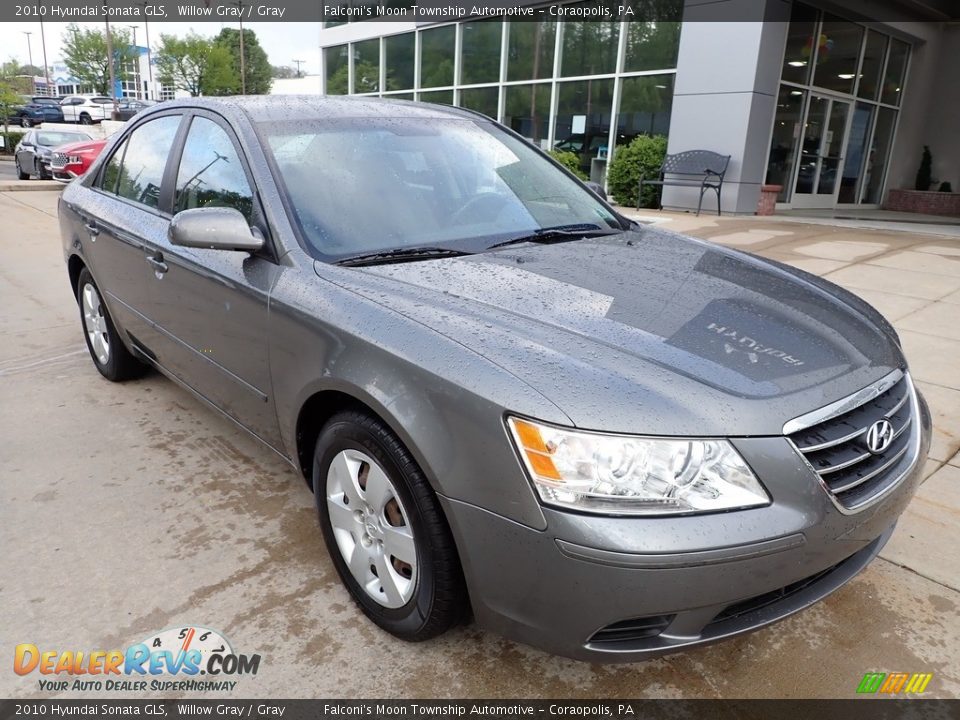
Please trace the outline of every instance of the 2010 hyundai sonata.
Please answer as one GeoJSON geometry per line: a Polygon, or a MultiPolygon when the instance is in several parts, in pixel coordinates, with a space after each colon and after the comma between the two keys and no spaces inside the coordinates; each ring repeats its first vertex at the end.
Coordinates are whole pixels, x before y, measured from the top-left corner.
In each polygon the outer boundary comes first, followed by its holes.
{"type": "Polygon", "coordinates": [[[912,382],[894,329],[868,304],[828,282],[789,267],[629,221],[541,152],[507,129],[469,111],[385,100],[263,97],[170,102],[139,114],[61,198],[60,218],[65,254],[93,364],[108,380],[124,380],[152,365],[255,435],[301,471],[314,490],[322,534],[343,583],[369,619],[400,638],[417,641],[438,635],[472,612],[481,625],[550,651],[584,659],[637,659],[722,639],[769,624],[817,601],[852,578],[881,550],[917,486],[930,435],[930,414],[912,382]]]}

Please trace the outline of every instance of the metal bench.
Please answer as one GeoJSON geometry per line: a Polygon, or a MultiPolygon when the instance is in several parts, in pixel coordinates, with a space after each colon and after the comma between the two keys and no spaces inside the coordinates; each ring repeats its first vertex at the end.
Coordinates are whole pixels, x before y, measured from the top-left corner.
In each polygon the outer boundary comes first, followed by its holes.
{"type": "MultiPolygon", "coordinates": [[[[642,200],[642,193],[644,185],[699,187],[700,195],[696,215],[700,214],[704,194],[709,188],[717,193],[717,214],[720,215],[720,196],[724,177],[731,155],[722,155],[708,150],[692,150],[673,154],[667,154],[659,173],[659,180],[648,180],[641,176],[638,192],[637,208],[639,211],[642,200]]],[[[662,209],[662,200],[659,207],[662,209]]]]}

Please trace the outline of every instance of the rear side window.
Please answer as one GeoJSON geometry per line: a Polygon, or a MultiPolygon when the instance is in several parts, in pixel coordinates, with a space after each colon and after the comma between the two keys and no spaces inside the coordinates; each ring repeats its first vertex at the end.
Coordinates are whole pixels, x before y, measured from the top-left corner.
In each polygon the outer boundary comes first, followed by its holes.
{"type": "Polygon", "coordinates": [[[229,136],[223,128],[207,118],[194,117],[185,143],[176,183],[175,212],[199,207],[229,207],[239,210],[251,223],[253,212],[253,195],[241,160],[229,136]]]}
{"type": "Polygon", "coordinates": [[[106,165],[102,175],[100,188],[108,192],[116,193],[117,183],[120,175],[123,158],[127,143],[124,141],[115,151],[106,165]]]}
{"type": "MultiPolygon", "coordinates": [[[[123,156],[116,183],[116,194],[122,197],[152,208],[158,208],[162,180],[168,156],[180,122],[181,116],[165,116],[141,125],[133,131],[126,141],[126,150],[123,156]]],[[[109,164],[104,176],[104,189],[108,189],[106,183],[109,164]]],[[[111,165],[121,153],[115,153],[110,162],[111,165]]]]}

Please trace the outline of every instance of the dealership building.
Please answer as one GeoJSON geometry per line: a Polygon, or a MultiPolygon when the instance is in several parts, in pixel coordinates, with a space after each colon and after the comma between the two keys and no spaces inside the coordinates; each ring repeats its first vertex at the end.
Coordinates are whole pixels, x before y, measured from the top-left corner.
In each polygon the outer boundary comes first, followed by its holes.
{"type": "MultiPolygon", "coordinates": [[[[891,188],[913,188],[924,145],[931,147],[933,179],[960,191],[960,36],[955,0],[868,0],[846,2],[770,0],[655,0],[634,3],[638,14],[629,21],[515,21],[493,18],[443,23],[395,21],[327,22],[321,31],[321,90],[328,94],[376,95],[469,107],[497,119],[545,149],[556,148],[579,153],[582,169],[600,182],[616,149],[641,134],[667,135],[669,153],[705,148],[731,157],[721,199],[724,213],[754,213],[763,183],[781,185],[777,208],[844,210],[882,207],[891,188]]],[[[662,201],[667,208],[695,209],[699,193],[688,188],[665,187],[662,201]]]]}

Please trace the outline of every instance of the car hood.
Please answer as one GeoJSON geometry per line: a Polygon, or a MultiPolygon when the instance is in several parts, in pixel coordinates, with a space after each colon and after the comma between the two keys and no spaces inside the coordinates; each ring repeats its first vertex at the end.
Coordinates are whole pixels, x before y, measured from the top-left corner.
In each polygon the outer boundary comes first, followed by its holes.
{"type": "Polygon", "coordinates": [[[650,227],[616,236],[550,245],[527,245],[458,258],[344,269],[341,279],[355,291],[435,329],[519,377],[557,405],[577,427],[622,432],[711,436],[780,434],[786,421],[850,394],[904,364],[890,327],[869,306],[828,283],[770,261],[650,227]]]}
{"type": "Polygon", "coordinates": [[[106,143],[106,140],[86,140],[66,144],[56,147],[55,151],[67,154],[74,152],[89,150],[102,150],[106,143]]]}

